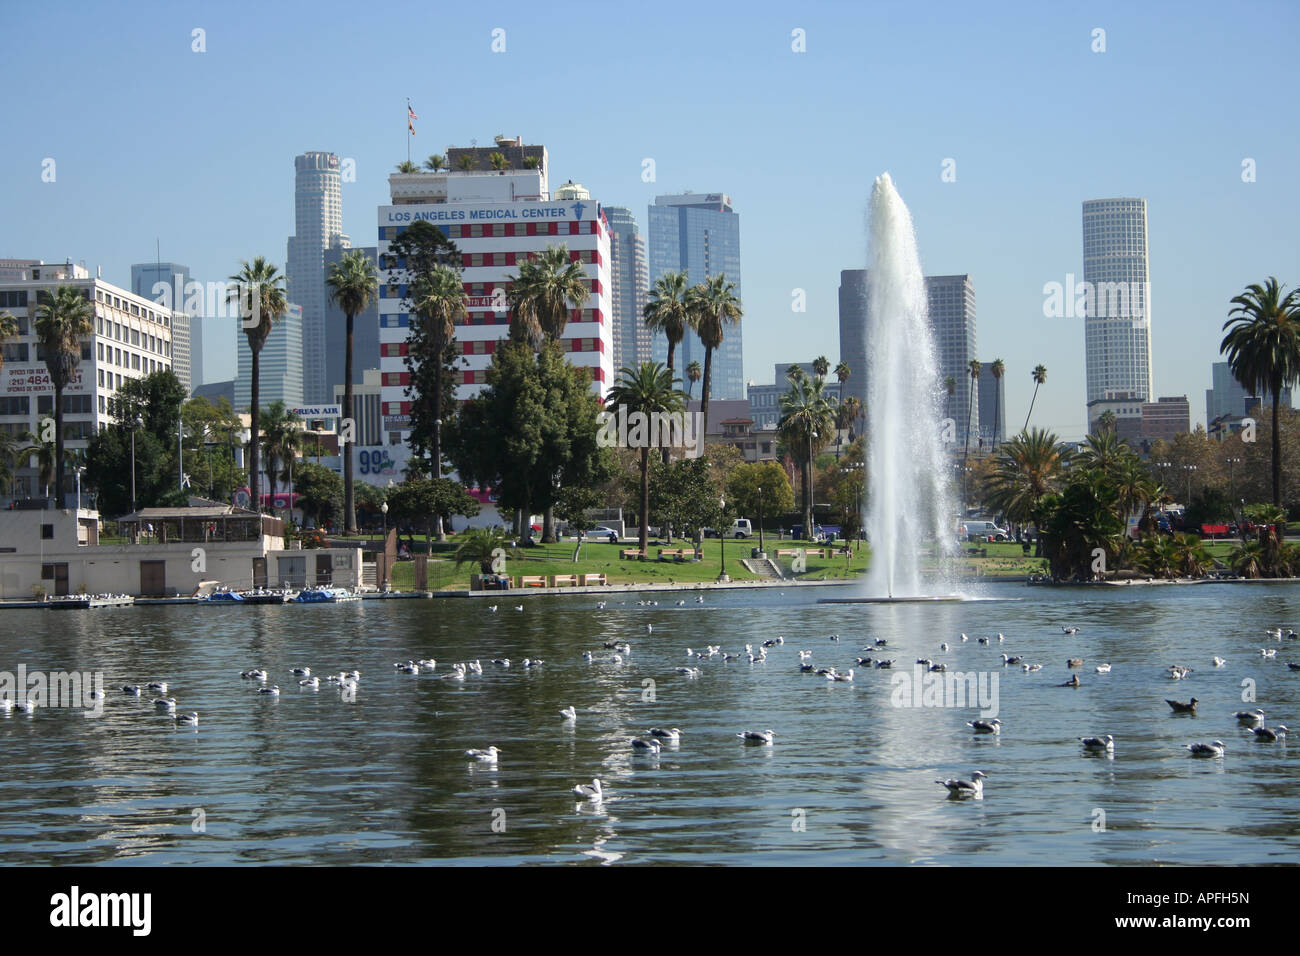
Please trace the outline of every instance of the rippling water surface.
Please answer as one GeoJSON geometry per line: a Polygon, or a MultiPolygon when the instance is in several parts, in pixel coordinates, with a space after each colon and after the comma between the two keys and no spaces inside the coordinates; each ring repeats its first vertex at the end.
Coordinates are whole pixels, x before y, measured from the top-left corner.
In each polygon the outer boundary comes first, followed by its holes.
{"type": "Polygon", "coordinates": [[[109,697],[103,718],[57,708],[0,718],[5,798],[0,805],[0,849],[6,862],[87,864],[472,862],[477,863],[1043,864],[1300,863],[1299,742],[1263,744],[1237,725],[1232,712],[1256,706],[1300,732],[1300,676],[1284,663],[1300,659],[1300,641],[1271,641],[1264,628],[1300,622],[1300,588],[1284,585],[1057,590],[997,584],[985,592],[996,601],[927,606],[817,605],[816,599],[843,591],[823,588],[695,594],[658,594],[656,607],[619,594],[599,611],[592,596],[528,598],[523,613],[477,600],[362,602],[336,606],[141,608],[87,612],[0,611],[0,670],[102,670],[109,697]],[[967,725],[978,709],[895,707],[891,682],[920,656],[943,660],[954,670],[996,674],[1001,736],[975,736],[967,725]],[[878,637],[903,671],[858,669],[851,684],[799,672],[797,650],[844,671],[878,637]],[[119,686],[168,679],[181,710],[201,713],[199,729],[178,729],[119,686]],[[677,675],[687,649],[716,643],[733,652],[781,635],[765,663],[704,661],[698,680],[677,675]],[[333,689],[301,690],[288,670],[305,664],[320,674],[356,667],[363,673],[355,703],[333,689]],[[653,726],[682,728],[682,741],[656,757],[633,756],[627,740],[653,726]],[[989,774],[982,801],[951,801],[935,780],[979,770],[989,774]],[[279,699],[259,695],[239,671],[264,665],[284,690],[279,699]],[[1109,732],[1117,738],[1113,757],[1085,754],[1075,738],[1109,732]],[[1229,745],[1223,759],[1192,759],[1185,744],[1218,739],[1229,745]],[[572,787],[601,777],[608,793],[600,805],[575,798],[572,787]],[[771,727],[779,734],[773,747],[744,746],[735,733],[771,727]],[[503,751],[496,769],[471,763],[463,751],[493,745],[503,751]],[[436,657],[433,673],[398,674],[393,661],[436,657]],[[482,659],[484,675],[448,680],[452,662],[482,659]],[[1080,688],[1063,688],[1067,657],[1085,657],[1080,688]],[[1002,651],[1047,665],[1037,674],[1002,666],[1002,651]],[[603,641],[632,644],[624,663],[601,662],[603,641]],[[1201,700],[1196,716],[1174,716],[1164,698],[1201,700]],[[1174,662],[1196,669],[1184,682],[1165,675],[1174,662]],[[1258,703],[1242,703],[1246,679],[1255,682],[1258,703]],[[1006,642],[982,647],[975,639],[999,632],[1006,642]],[[579,712],[572,725],[557,713],[570,704],[579,712]],[[541,668],[523,669],[524,656],[544,658],[541,668]]]}

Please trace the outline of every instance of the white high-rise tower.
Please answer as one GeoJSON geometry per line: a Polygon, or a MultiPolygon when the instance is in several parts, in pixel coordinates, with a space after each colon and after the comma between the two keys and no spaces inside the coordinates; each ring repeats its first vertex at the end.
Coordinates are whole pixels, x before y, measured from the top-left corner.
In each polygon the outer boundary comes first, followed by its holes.
{"type": "Polygon", "coordinates": [[[350,240],[342,232],[341,181],[338,157],[333,153],[312,151],[295,157],[295,235],[288,239],[287,285],[288,299],[302,306],[302,378],[303,400],[309,404],[326,404],[332,399],[332,388],[326,372],[326,293],[324,269],[325,251],[332,246],[350,249],[350,240]]]}
{"type": "Polygon", "coordinates": [[[1136,198],[1115,198],[1084,201],[1082,213],[1084,268],[1086,373],[1089,431],[1095,431],[1104,412],[1114,411],[1118,436],[1135,437],[1141,432],[1141,406],[1153,396],[1150,339],[1150,297],[1146,200],[1136,198]]]}

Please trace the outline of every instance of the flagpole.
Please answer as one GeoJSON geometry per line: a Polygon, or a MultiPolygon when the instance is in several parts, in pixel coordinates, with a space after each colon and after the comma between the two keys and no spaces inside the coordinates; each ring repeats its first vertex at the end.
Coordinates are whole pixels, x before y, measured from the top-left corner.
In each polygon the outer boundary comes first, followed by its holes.
{"type": "Polygon", "coordinates": [[[411,110],[410,100],[407,98],[408,106],[408,117],[407,115],[408,134],[407,138],[408,156],[407,162],[410,163],[411,159],[411,146],[410,123],[409,114],[411,110]]]}

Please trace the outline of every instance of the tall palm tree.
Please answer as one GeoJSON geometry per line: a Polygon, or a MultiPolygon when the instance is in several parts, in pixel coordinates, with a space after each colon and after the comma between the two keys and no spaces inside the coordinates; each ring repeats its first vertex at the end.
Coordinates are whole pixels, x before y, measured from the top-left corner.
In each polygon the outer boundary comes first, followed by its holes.
{"type": "MultiPolygon", "coordinates": [[[[647,328],[654,332],[662,333],[667,343],[667,354],[666,369],[671,374],[675,373],[675,355],[678,344],[682,341],[693,320],[688,301],[689,283],[687,271],[673,272],[669,271],[659,277],[649,294],[649,299],[643,310],[643,319],[647,328]]],[[[663,448],[662,461],[666,466],[670,455],[669,449],[663,448]]],[[[698,380],[698,376],[692,376],[688,367],[688,376],[692,385],[698,380]]],[[[698,369],[698,361],[691,364],[698,369]]]]}
{"type": "Polygon", "coordinates": [[[782,416],[778,424],[778,433],[783,443],[802,468],[803,504],[805,536],[811,537],[813,525],[813,494],[812,467],[817,451],[827,443],[835,423],[836,409],[831,399],[825,395],[825,379],[791,375],[787,378],[791,389],[780,397],[782,416]]]}
{"type": "Polygon", "coordinates": [[[461,171],[472,171],[477,168],[477,161],[473,155],[468,153],[464,153],[458,158],[457,165],[461,171]]]}
{"type": "Polygon", "coordinates": [[[434,172],[438,172],[445,168],[447,164],[445,155],[441,154],[431,154],[424,164],[426,169],[434,172]]]}
{"type": "MultiPolygon", "coordinates": [[[[861,412],[862,402],[855,396],[850,396],[841,400],[836,408],[836,430],[849,430],[849,442],[854,441],[853,426],[861,412]]],[[[839,449],[837,444],[836,454],[838,459],[839,449]]]]}
{"type": "Polygon", "coordinates": [[[687,375],[690,385],[687,394],[692,396],[694,385],[702,378],[702,370],[700,364],[697,360],[692,360],[687,369],[687,375]]]}
{"type": "Polygon", "coordinates": [[[841,387],[851,376],[851,369],[847,362],[841,360],[835,367],[834,372],[841,387]]]}
{"type": "MultiPolygon", "coordinates": [[[[590,285],[582,263],[572,257],[564,244],[549,247],[520,266],[519,276],[506,276],[511,285],[507,294],[515,313],[522,316],[527,324],[529,339],[535,349],[541,346],[536,337],[559,344],[570,317],[570,308],[582,310],[590,294],[590,285]]],[[[555,542],[554,506],[549,504],[544,512],[543,543],[555,542]]]]}
{"type": "Polygon", "coordinates": [[[1029,410],[1024,427],[1027,431],[1029,422],[1039,386],[1045,383],[1047,375],[1047,371],[1044,365],[1038,364],[1032,371],[1032,378],[1035,384],[1035,387],[1029,410]]]}
{"type": "Polygon", "coordinates": [[[259,456],[260,353],[274,325],[286,314],[288,306],[284,275],[264,257],[257,256],[251,261],[241,261],[241,270],[228,278],[236,286],[229,294],[229,299],[240,306],[241,320],[251,351],[249,473],[252,508],[261,511],[259,456]]]}
{"type": "Polygon", "coordinates": [[[572,259],[566,245],[549,246],[539,255],[523,263],[517,276],[506,276],[511,285],[507,296],[514,310],[524,316],[531,333],[530,338],[536,338],[536,333],[558,343],[570,318],[570,309],[582,309],[590,294],[589,282],[582,263],[572,259]]]}
{"type": "Polygon", "coordinates": [[[58,508],[64,508],[65,461],[63,425],[63,390],[70,382],[82,355],[82,339],[94,332],[94,310],[88,297],[82,290],[69,286],[59,286],[51,297],[37,306],[34,328],[54,390],[54,402],[56,458],[55,495],[58,508]]]}
{"type": "Polygon", "coordinates": [[[965,444],[963,458],[962,502],[963,514],[965,513],[967,492],[967,478],[970,470],[966,467],[969,451],[969,443],[975,390],[982,368],[981,362],[973,359],[969,363],[970,386],[968,397],[968,418],[965,436],[965,444]]]}
{"type": "Polygon", "coordinates": [[[825,378],[830,369],[830,363],[827,357],[823,355],[816,358],[813,363],[814,374],[820,378],[825,378]]]}
{"type": "MultiPolygon", "coordinates": [[[[339,263],[332,265],[326,281],[330,297],[346,314],[346,327],[345,387],[343,409],[343,418],[355,428],[353,367],[354,357],[354,317],[363,312],[377,299],[378,289],[377,271],[373,262],[362,250],[353,250],[343,256],[339,263]]],[[[344,522],[346,534],[356,534],[353,450],[350,446],[342,450],[344,470],[344,522]]]]}
{"type": "MultiPolygon", "coordinates": [[[[267,465],[266,471],[271,483],[270,491],[273,512],[277,476],[282,474],[301,448],[303,433],[299,426],[303,421],[285,406],[284,402],[278,400],[269,404],[263,415],[261,441],[267,465]]],[[[288,512],[292,515],[292,501],[288,512]]]]}
{"type": "MultiPolygon", "coordinates": [[[[621,405],[627,406],[628,413],[643,412],[648,420],[654,413],[677,412],[683,409],[686,396],[677,386],[680,380],[674,379],[670,370],[658,363],[646,362],[636,368],[626,367],[620,370],[620,378],[610,391],[605,406],[611,410],[621,405]]],[[[640,450],[640,482],[639,547],[644,555],[648,542],[649,502],[649,443],[645,442],[640,450]]]]}
{"type": "Polygon", "coordinates": [[[1231,299],[1230,319],[1222,326],[1227,333],[1220,346],[1236,379],[1259,395],[1266,388],[1273,398],[1272,434],[1272,485],[1274,505],[1281,505],[1281,460],[1278,409],[1282,389],[1300,380],[1300,288],[1287,293],[1271,276],[1264,285],[1252,284],[1241,294],[1231,299]]]}
{"type": "Polygon", "coordinates": [[[406,160],[396,165],[397,172],[406,174],[419,172],[419,166],[409,160],[406,160]]]}
{"type": "MultiPolygon", "coordinates": [[[[442,421],[443,379],[445,371],[441,357],[454,336],[456,323],[466,316],[464,288],[459,274],[451,267],[438,265],[427,275],[417,276],[411,284],[411,297],[416,321],[425,324],[425,331],[433,345],[433,353],[439,357],[435,370],[435,384],[432,397],[434,422],[442,421]]],[[[442,478],[441,427],[435,424],[430,452],[433,463],[433,478],[442,478]]],[[[437,541],[447,540],[440,514],[435,520],[437,541]]]]}
{"type": "Polygon", "coordinates": [[[1000,437],[1000,382],[1005,373],[1005,364],[1000,358],[996,358],[989,368],[995,383],[994,387],[995,397],[995,412],[993,420],[994,433],[993,438],[993,447],[995,451],[1000,437]]]}
{"type": "Polygon", "coordinates": [[[706,350],[702,388],[701,403],[703,434],[707,435],[708,412],[712,383],[712,358],[714,351],[722,345],[726,325],[740,322],[743,313],[740,300],[735,296],[735,283],[728,282],[724,274],[707,278],[704,282],[691,288],[687,296],[688,307],[693,319],[692,325],[706,350]]]}

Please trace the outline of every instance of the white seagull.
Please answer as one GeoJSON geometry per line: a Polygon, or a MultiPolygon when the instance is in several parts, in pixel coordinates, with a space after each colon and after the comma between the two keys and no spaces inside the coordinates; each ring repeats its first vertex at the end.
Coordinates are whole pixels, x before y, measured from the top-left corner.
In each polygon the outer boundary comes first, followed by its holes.
{"type": "Polygon", "coordinates": [[[967,724],[974,729],[977,734],[1000,734],[1001,721],[997,717],[989,720],[978,719],[967,724]]]}
{"type": "Polygon", "coordinates": [[[603,796],[603,790],[601,782],[598,778],[593,778],[591,785],[583,784],[579,784],[573,788],[573,793],[577,795],[593,801],[600,801],[603,796]]]}
{"type": "Polygon", "coordinates": [[[769,729],[763,732],[753,731],[747,731],[742,733],[738,733],[736,736],[743,739],[746,744],[765,745],[772,745],[776,734],[773,730],[769,729]]]}
{"type": "Polygon", "coordinates": [[[491,746],[485,750],[477,749],[470,749],[465,751],[465,755],[481,763],[490,764],[496,764],[498,761],[498,755],[501,751],[495,746],[491,746]]]}
{"type": "Polygon", "coordinates": [[[1186,748],[1193,756],[1200,757],[1222,757],[1227,748],[1221,740],[1216,740],[1209,744],[1198,742],[1187,745],[1186,748]]]}
{"type": "Polygon", "coordinates": [[[945,786],[949,791],[950,796],[958,798],[972,797],[977,799],[982,798],[983,782],[987,775],[977,770],[972,775],[970,781],[953,778],[945,780],[936,780],[935,782],[945,786]]]}
{"type": "Polygon", "coordinates": [[[576,720],[576,710],[573,706],[569,706],[560,711],[561,716],[567,721],[572,721],[576,720]]]}
{"type": "Polygon", "coordinates": [[[1272,729],[1262,726],[1252,728],[1252,731],[1258,740],[1269,742],[1275,741],[1280,737],[1285,737],[1289,731],[1285,725],[1278,725],[1278,727],[1272,729]]]}
{"type": "Polygon", "coordinates": [[[1084,737],[1079,739],[1084,749],[1091,751],[1102,752],[1113,752],[1114,748],[1113,736],[1108,734],[1101,737],[1084,737]]]}

